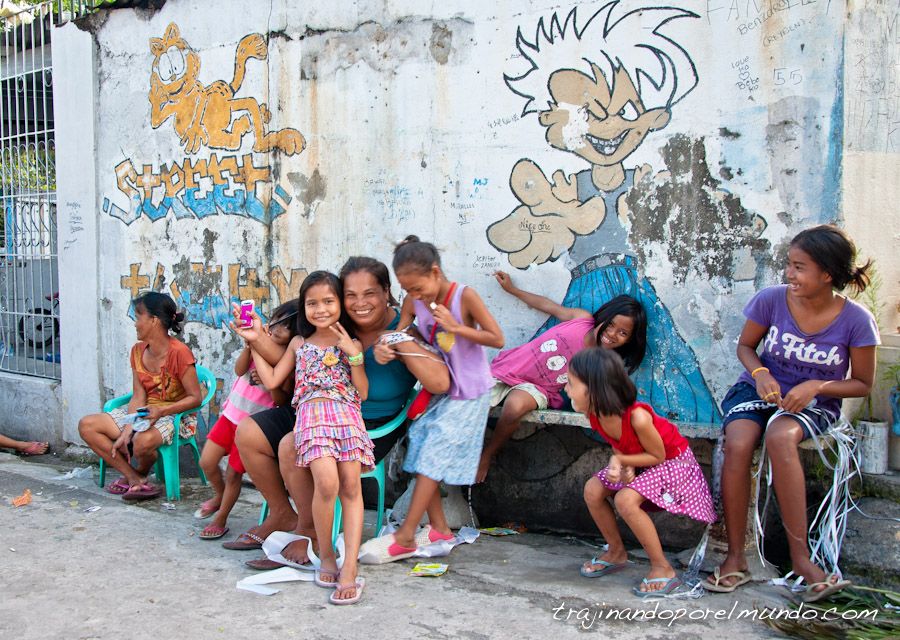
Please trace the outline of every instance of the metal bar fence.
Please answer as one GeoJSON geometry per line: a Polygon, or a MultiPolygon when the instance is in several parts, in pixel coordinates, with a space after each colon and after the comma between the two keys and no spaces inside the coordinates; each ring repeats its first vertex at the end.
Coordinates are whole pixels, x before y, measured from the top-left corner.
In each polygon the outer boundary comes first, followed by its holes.
{"type": "Polygon", "coordinates": [[[56,3],[46,2],[0,18],[0,154],[0,371],[60,380],[59,349],[59,308],[58,304],[56,188],[52,77],[50,37],[55,20],[56,3]]]}

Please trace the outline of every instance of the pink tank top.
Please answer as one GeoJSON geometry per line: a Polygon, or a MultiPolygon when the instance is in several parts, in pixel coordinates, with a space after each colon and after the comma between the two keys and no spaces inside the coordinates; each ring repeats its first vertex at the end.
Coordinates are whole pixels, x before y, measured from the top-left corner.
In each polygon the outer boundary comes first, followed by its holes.
{"type": "Polygon", "coordinates": [[[222,407],[222,414],[235,425],[245,417],[275,406],[271,395],[263,385],[254,385],[249,375],[256,366],[251,362],[248,371],[236,380],[227,399],[222,407]]]}
{"type": "MultiPolygon", "coordinates": [[[[443,331],[438,325],[432,345],[440,352],[448,366],[451,378],[448,394],[450,398],[467,400],[476,398],[488,392],[493,387],[493,381],[488,364],[484,347],[452,333],[443,331]]],[[[427,341],[435,324],[435,320],[428,307],[418,300],[414,300],[417,327],[420,333],[427,341]]],[[[465,286],[458,285],[449,305],[449,309],[455,319],[462,324],[461,299],[465,286]]]]}
{"type": "Polygon", "coordinates": [[[593,318],[579,318],[555,325],[526,344],[499,353],[491,363],[491,373],[493,377],[510,386],[521,384],[532,384],[542,391],[548,399],[548,403],[551,408],[561,408],[563,401],[560,392],[567,381],[568,364],[575,353],[584,348],[584,338],[595,327],[593,318]]]}

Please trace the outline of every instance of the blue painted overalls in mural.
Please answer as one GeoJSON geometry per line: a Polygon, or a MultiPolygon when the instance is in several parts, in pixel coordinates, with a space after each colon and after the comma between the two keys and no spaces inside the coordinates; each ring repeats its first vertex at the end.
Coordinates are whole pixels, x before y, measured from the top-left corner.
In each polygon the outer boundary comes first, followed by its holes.
{"type": "MultiPolygon", "coordinates": [[[[591,234],[577,238],[569,254],[570,261],[579,264],[571,270],[572,278],[562,304],[567,307],[580,308],[593,312],[617,295],[629,295],[641,303],[647,315],[647,348],[644,360],[632,377],[637,387],[639,399],[651,405],[658,414],[677,421],[703,423],[719,423],[721,415],[699,367],[696,356],[680,335],[669,312],[659,299],[651,283],[644,277],[639,276],[634,258],[628,249],[627,232],[618,219],[616,203],[620,195],[634,185],[634,170],[627,170],[623,184],[609,194],[597,189],[591,180],[591,170],[576,173],[578,200],[583,203],[593,197],[602,197],[606,205],[606,215],[602,224],[591,234]]],[[[559,322],[556,318],[551,318],[538,330],[538,334],[559,322]]]]}

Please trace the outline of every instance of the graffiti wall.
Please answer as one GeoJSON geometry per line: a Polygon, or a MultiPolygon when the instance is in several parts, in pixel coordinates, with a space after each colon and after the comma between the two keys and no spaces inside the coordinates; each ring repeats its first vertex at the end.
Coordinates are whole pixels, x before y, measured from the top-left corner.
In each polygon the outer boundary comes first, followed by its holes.
{"type": "MultiPolygon", "coordinates": [[[[134,335],[129,320],[129,299],[147,289],[169,291],[188,312],[187,341],[227,385],[238,342],[226,328],[230,302],[252,297],[264,313],[294,295],[307,270],[337,269],[349,255],[368,254],[389,262],[393,244],[409,233],[437,242],[449,277],[475,287],[498,318],[512,347],[554,322],[504,293],[492,275],[507,271],[517,286],[592,312],[615,295],[628,294],[642,302],[649,319],[647,356],[635,376],[641,394],[661,412],[684,422],[715,424],[719,401],[740,370],[733,353],[743,305],[757,289],[777,281],[788,238],[807,225],[840,219],[844,124],[843,5],[825,0],[719,0],[559,2],[448,3],[424,16],[415,2],[363,3],[340,0],[326,7],[279,2],[259,12],[236,0],[224,0],[208,10],[172,0],[153,13],[116,9],[85,25],[97,44],[97,175],[103,339],[114,353],[126,353],[134,335]]],[[[122,361],[103,364],[106,386],[128,385],[122,361]]],[[[882,144],[866,131],[853,134],[861,145],[882,144]]]]}

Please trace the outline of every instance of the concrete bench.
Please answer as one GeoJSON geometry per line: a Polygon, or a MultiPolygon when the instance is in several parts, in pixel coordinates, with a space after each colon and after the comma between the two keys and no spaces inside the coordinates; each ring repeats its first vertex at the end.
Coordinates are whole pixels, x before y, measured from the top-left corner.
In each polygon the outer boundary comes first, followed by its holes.
{"type": "MultiPolygon", "coordinates": [[[[577,432],[573,427],[590,431],[589,420],[581,413],[558,410],[535,410],[523,417],[520,428],[507,446],[533,438],[539,431],[548,430],[567,432],[577,432]]],[[[675,421],[681,434],[687,437],[700,464],[711,471],[713,450],[721,432],[721,424],[688,423],[675,421]]],[[[692,546],[684,552],[686,560],[703,529],[702,525],[685,518],[667,518],[665,513],[653,516],[665,520],[665,527],[657,526],[662,540],[667,546],[684,547],[688,541],[692,546]]],[[[771,568],[763,566],[756,551],[753,525],[757,503],[754,493],[749,509],[745,552],[754,580],[766,580],[776,575],[771,568]]],[[[724,524],[720,519],[711,529],[703,569],[710,571],[721,563],[727,548],[724,524]]],[[[552,502],[555,493],[570,492],[565,501],[573,518],[578,515],[571,493],[580,498],[580,486],[570,481],[564,490],[553,486],[554,479],[549,479],[535,494],[546,495],[552,502]]],[[[486,510],[495,516],[528,523],[524,509],[519,508],[518,513],[505,512],[498,504],[486,510]]],[[[800,448],[806,461],[818,460],[815,443],[810,439],[801,443],[800,448]]],[[[590,434],[591,443],[586,446],[603,452],[602,457],[609,456],[609,445],[596,434],[590,434]]],[[[507,491],[514,499],[522,497],[523,490],[502,479],[497,482],[503,486],[497,492],[507,491]]],[[[584,519],[562,524],[557,530],[584,532],[584,519]]],[[[600,462],[595,462],[593,466],[584,465],[586,472],[577,475],[577,482],[583,483],[590,473],[599,469],[600,462]]],[[[502,407],[493,407],[489,415],[491,425],[499,418],[502,407]]],[[[751,468],[751,474],[757,469],[759,449],[751,468]]],[[[538,520],[537,527],[555,528],[538,520]]],[[[482,487],[478,493],[490,493],[491,489],[482,487]]],[[[591,531],[594,522],[590,521],[587,531],[591,531]]],[[[558,495],[555,503],[560,502],[564,496],[558,495]]],[[[599,461],[599,454],[594,453],[592,457],[599,461]]],[[[492,474],[485,483],[491,485],[492,474]]],[[[505,449],[497,457],[503,459],[505,449]]]]}

